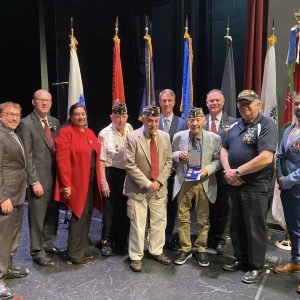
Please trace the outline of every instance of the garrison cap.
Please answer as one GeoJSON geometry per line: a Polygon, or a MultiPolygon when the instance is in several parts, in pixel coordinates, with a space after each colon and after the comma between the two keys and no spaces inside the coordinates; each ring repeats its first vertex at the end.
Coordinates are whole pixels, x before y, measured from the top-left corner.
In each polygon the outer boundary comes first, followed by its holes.
{"type": "Polygon", "coordinates": [[[188,118],[203,117],[205,116],[203,112],[202,108],[192,107],[193,108],[189,109],[188,118]]]}
{"type": "Polygon", "coordinates": [[[118,98],[115,102],[114,106],[112,108],[112,113],[116,114],[117,115],[123,115],[127,114],[127,108],[125,103],[121,103],[118,98]]]}
{"type": "Polygon", "coordinates": [[[143,110],[143,115],[147,117],[151,116],[156,117],[156,116],[160,116],[160,107],[152,105],[148,106],[146,106],[143,110]]]}

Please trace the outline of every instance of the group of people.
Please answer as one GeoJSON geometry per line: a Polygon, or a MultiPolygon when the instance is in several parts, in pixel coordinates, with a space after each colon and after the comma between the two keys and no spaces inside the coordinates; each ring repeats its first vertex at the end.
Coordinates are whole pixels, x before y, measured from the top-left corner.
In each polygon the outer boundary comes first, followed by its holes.
{"type": "MultiPolygon", "coordinates": [[[[28,199],[28,217],[30,237],[30,253],[34,262],[45,267],[55,267],[55,262],[49,253],[59,255],[62,251],[55,246],[58,225],[59,203],[63,203],[72,213],[69,225],[67,264],[90,265],[93,257],[90,251],[88,234],[94,206],[102,212],[102,238],[98,244],[104,257],[114,254],[129,254],[131,269],[136,272],[143,270],[142,261],[146,242],[148,256],[165,265],[173,263],[164,250],[178,250],[174,263],[180,266],[191,258],[193,247],[198,264],[203,267],[210,266],[206,251],[207,247],[215,249],[219,255],[225,252],[226,235],[229,224],[235,257],[234,261],[223,266],[226,271],[246,271],[241,280],[245,283],[257,282],[262,277],[267,244],[267,215],[274,174],[274,155],[277,149],[277,130],[273,121],[260,114],[260,98],[253,90],[244,90],[237,96],[237,106],[242,118],[236,119],[228,116],[223,110],[225,100],[222,91],[215,89],[207,94],[206,104],[209,112],[205,117],[202,108],[191,107],[186,121],[174,115],[175,93],[168,88],[159,94],[159,106],[146,106],[143,111],[142,126],[135,131],[127,122],[128,114],[126,105],[116,101],[112,109],[110,125],[100,131],[98,138],[87,126],[87,110],[81,103],[71,105],[68,122],[61,128],[58,120],[49,115],[52,103],[51,94],[45,90],[35,91],[32,103],[35,110],[21,121],[21,108],[18,103],[8,102],[0,104],[0,228],[0,299],[13,298],[13,293],[5,283],[3,279],[24,277],[29,274],[28,268],[14,266],[12,259],[16,253],[21,233],[24,198],[28,199]],[[196,222],[195,240],[191,241],[191,210],[194,202],[196,222]],[[173,233],[177,219],[179,245],[175,242],[173,233]]],[[[292,245],[292,260],[288,264],[275,267],[274,271],[281,274],[300,270],[300,207],[298,203],[300,196],[300,93],[294,97],[294,112],[298,122],[286,130],[276,156],[277,178],[281,191],[283,206],[292,245]]]]}

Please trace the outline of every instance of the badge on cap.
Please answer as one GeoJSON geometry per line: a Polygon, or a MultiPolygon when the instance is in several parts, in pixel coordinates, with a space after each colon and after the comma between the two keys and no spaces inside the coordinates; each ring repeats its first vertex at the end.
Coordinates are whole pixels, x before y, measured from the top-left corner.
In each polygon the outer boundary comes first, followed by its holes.
{"type": "Polygon", "coordinates": [[[189,110],[188,118],[204,117],[205,116],[203,112],[202,108],[193,107],[190,109],[189,110]]]}
{"type": "Polygon", "coordinates": [[[239,101],[243,99],[250,100],[248,101],[253,101],[260,98],[259,97],[253,90],[242,90],[244,91],[240,92],[237,98],[237,101],[239,101]]]}
{"type": "Polygon", "coordinates": [[[121,103],[118,98],[115,102],[114,106],[112,108],[112,113],[119,115],[123,115],[127,114],[127,108],[125,103],[121,103]]]}
{"type": "Polygon", "coordinates": [[[148,117],[150,116],[157,117],[155,116],[160,116],[160,107],[156,106],[153,106],[149,105],[151,106],[146,106],[143,110],[143,115],[148,117]]]}

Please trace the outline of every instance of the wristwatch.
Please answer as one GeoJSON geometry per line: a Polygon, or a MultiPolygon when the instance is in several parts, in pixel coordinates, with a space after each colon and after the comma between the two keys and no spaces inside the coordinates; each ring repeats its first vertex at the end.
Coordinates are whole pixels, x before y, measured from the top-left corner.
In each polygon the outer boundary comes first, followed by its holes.
{"type": "Polygon", "coordinates": [[[237,168],[235,174],[237,177],[240,177],[241,175],[239,170],[237,168]]]}

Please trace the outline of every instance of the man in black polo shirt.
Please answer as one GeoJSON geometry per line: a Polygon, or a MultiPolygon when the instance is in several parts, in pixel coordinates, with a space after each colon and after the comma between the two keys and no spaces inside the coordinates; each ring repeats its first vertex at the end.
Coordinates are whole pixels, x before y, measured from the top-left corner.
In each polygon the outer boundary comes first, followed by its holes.
{"type": "Polygon", "coordinates": [[[225,177],[230,186],[231,211],[230,230],[236,260],[231,264],[225,264],[222,268],[228,271],[237,271],[243,269],[248,270],[241,280],[245,283],[252,283],[258,281],[264,273],[263,269],[267,243],[267,227],[266,223],[268,208],[268,196],[274,172],[274,165],[273,161],[277,143],[277,132],[275,124],[271,119],[265,117],[259,113],[260,107],[260,101],[258,96],[253,90],[244,90],[238,95],[237,102],[237,106],[242,117],[236,121],[231,127],[223,142],[221,153],[221,161],[224,169],[225,177]]]}

